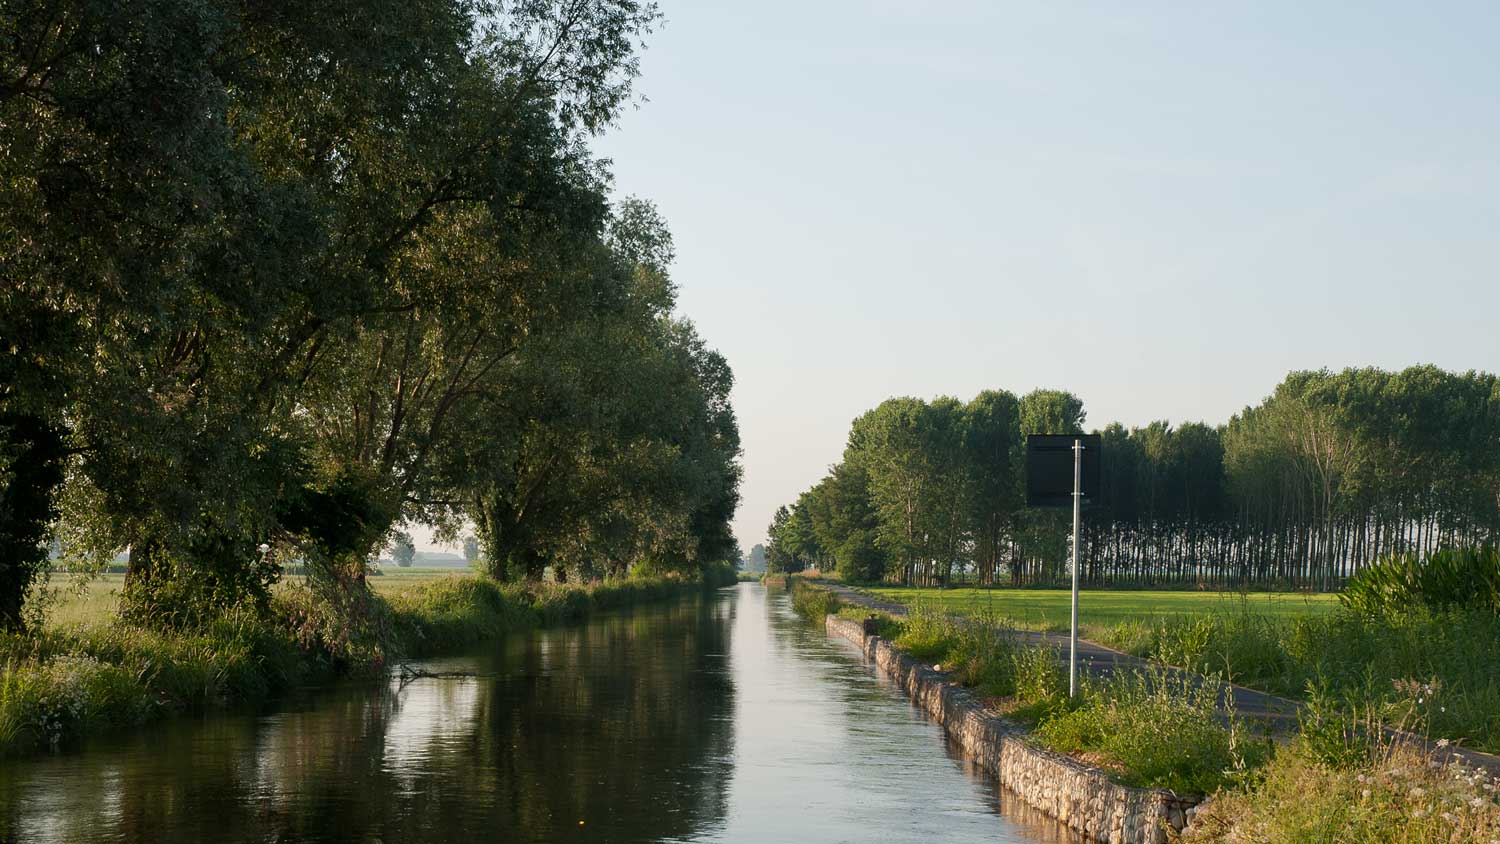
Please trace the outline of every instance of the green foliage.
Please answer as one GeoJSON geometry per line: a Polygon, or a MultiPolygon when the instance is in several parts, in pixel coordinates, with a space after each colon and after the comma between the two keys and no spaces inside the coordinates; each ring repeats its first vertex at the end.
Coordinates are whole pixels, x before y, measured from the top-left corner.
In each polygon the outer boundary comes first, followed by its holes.
{"type": "Polygon", "coordinates": [[[1322,701],[1326,707],[1360,710],[1365,716],[1389,719],[1404,705],[1401,690],[1413,683],[1435,685],[1438,691],[1423,698],[1430,708],[1423,720],[1434,736],[1465,742],[1485,750],[1500,748],[1500,666],[1488,656],[1500,645],[1500,617],[1488,610],[1431,613],[1420,609],[1398,615],[1372,618],[1348,612],[1289,619],[1270,619],[1247,605],[1192,617],[1160,618],[1128,624],[1100,639],[1135,653],[1203,673],[1218,673],[1240,684],[1294,698],[1322,701]]]}
{"type": "MultiPolygon", "coordinates": [[[[1372,563],[1394,553],[1427,555],[1448,544],[1494,543],[1500,535],[1500,379],[1487,372],[1454,373],[1419,365],[1397,372],[1368,369],[1290,373],[1273,394],[1219,426],[1161,421],[1132,429],[1113,423],[1102,428],[1102,502],[1084,518],[1081,574],[1086,583],[1104,585],[1264,586],[1332,591],[1372,563]]],[[[1037,390],[1019,399],[1003,391],[985,391],[965,406],[950,398],[890,398],[853,421],[842,463],[796,501],[787,524],[805,510],[813,528],[811,544],[796,530],[789,546],[794,555],[835,558],[854,528],[871,531],[886,560],[885,578],[909,585],[950,585],[957,576],[992,585],[1006,568],[1014,585],[1047,585],[1064,580],[1069,547],[1067,513],[1022,508],[1024,434],[1083,431],[1083,401],[1065,391],[1037,390]],[[841,477],[853,468],[863,475],[863,501],[841,477]],[[855,525],[848,514],[866,514],[871,522],[855,525]]],[[[1465,565],[1449,574],[1456,592],[1467,587],[1493,597],[1496,582],[1465,565]]]]}
{"type": "Polygon", "coordinates": [[[1251,781],[1216,794],[1213,800],[1203,805],[1182,840],[1188,844],[1237,841],[1260,841],[1281,844],[1323,844],[1327,842],[1389,842],[1393,844],[1430,844],[1434,842],[1489,842],[1500,836],[1500,782],[1484,772],[1453,762],[1438,764],[1412,746],[1397,745],[1367,760],[1332,765],[1306,741],[1298,740],[1279,748],[1251,781]]]}
{"type": "Polygon", "coordinates": [[[131,548],[131,571],[126,583],[122,612],[129,619],[146,625],[184,629],[198,628],[229,612],[244,610],[263,617],[270,609],[273,585],[280,579],[281,569],[271,554],[261,552],[253,538],[237,536],[206,516],[180,549],[147,544],[131,548]]]}
{"type": "Polygon", "coordinates": [[[1246,744],[1242,726],[1232,712],[1224,725],[1216,706],[1223,688],[1216,680],[1198,681],[1162,668],[1149,673],[1125,672],[1103,681],[1085,684],[1080,700],[1072,709],[1041,722],[1036,735],[1051,748],[1063,752],[1098,752],[1120,768],[1119,777],[1128,784],[1164,788],[1186,793],[1211,794],[1257,763],[1264,749],[1246,744]]]}
{"type": "Polygon", "coordinates": [[[863,625],[866,621],[873,619],[875,626],[875,634],[892,641],[900,637],[904,629],[904,619],[895,617],[887,613],[872,610],[859,604],[847,604],[840,607],[837,613],[839,617],[858,622],[863,625]]]}
{"type": "MultiPolygon", "coordinates": [[[[1263,758],[1267,748],[1248,740],[1242,723],[1232,710],[1225,716],[1218,708],[1224,685],[1216,679],[1202,680],[1159,666],[1148,673],[1125,672],[1104,680],[1086,681],[1079,699],[1068,698],[1066,672],[1055,648],[1043,645],[1023,645],[1003,617],[962,618],[947,614],[932,605],[914,605],[892,633],[895,644],[916,659],[933,663],[985,697],[1014,697],[1011,717],[1037,724],[1037,735],[1045,744],[1059,751],[1097,753],[1128,784],[1168,788],[1184,792],[1210,793],[1227,784],[1243,780],[1263,758]]],[[[851,608],[845,615],[866,615],[867,610],[851,608]]]]}
{"type": "MultiPolygon", "coordinates": [[[[456,533],[467,519],[480,527],[497,575],[619,576],[637,563],[693,576],[739,555],[728,525],[739,496],[738,429],[730,403],[731,371],[675,312],[670,231],[646,201],[608,202],[608,164],[592,158],[588,143],[630,98],[641,40],[661,17],[653,4],[634,2],[477,5],[446,0],[373,0],[352,12],[304,7],[263,15],[238,7],[169,1],[136,6],[83,2],[60,17],[22,8],[0,10],[8,47],[0,61],[0,277],[0,451],[0,492],[23,493],[0,516],[0,622],[15,628],[63,476],[70,555],[105,559],[131,548],[127,601],[134,619],[188,629],[243,607],[269,613],[267,555],[244,552],[264,542],[300,556],[331,608],[363,612],[362,566],[393,526],[419,520],[456,533]],[[27,450],[21,419],[67,420],[47,454],[27,450]]],[[[325,629],[317,635],[366,643],[372,636],[325,629]]],[[[387,623],[374,617],[348,620],[350,632],[387,623]]]]}
{"type": "Polygon", "coordinates": [[[65,444],[62,434],[56,426],[33,414],[0,412],[0,631],[22,632],[28,624],[23,609],[26,598],[48,563],[47,539],[57,512],[58,493],[63,481],[62,469],[65,444]]]}
{"type": "Polygon", "coordinates": [[[809,620],[821,623],[827,615],[838,613],[840,606],[839,596],[830,590],[810,585],[800,578],[793,577],[788,579],[788,586],[794,610],[809,620]]]}
{"type": "Polygon", "coordinates": [[[637,578],[589,585],[503,584],[480,576],[450,576],[399,594],[389,602],[365,593],[366,606],[348,606],[349,595],[299,587],[280,590],[268,617],[246,610],[228,612],[196,630],[163,630],[126,623],[97,624],[38,633],[0,635],[0,753],[19,752],[119,730],[170,714],[261,701],[298,684],[344,676],[378,675],[392,658],[426,655],[468,647],[512,631],[581,619],[590,613],[673,597],[732,580],[733,572],[721,567],[703,579],[637,578]]]}
{"type": "Polygon", "coordinates": [[[390,548],[392,556],[398,567],[410,567],[415,559],[416,550],[413,539],[410,534],[404,531],[396,531],[392,537],[390,548]]]}
{"type": "Polygon", "coordinates": [[[842,543],[838,545],[834,553],[836,574],[846,583],[867,583],[878,582],[884,577],[887,564],[886,555],[879,546],[877,537],[873,531],[862,529],[849,532],[842,543]]]}
{"type": "Polygon", "coordinates": [[[1021,701],[1034,706],[1041,711],[1049,712],[1066,706],[1068,698],[1068,677],[1059,653],[1055,648],[1045,645],[1019,646],[1012,658],[1015,676],[1015,696],[1021,701]]]}
{"type": "Polygon", "coordinates": [[[1029,645],[1021,642],[1011,621],[997,614],[984,614],[977,617],[959,617],[944,612],[932,605],[917,604],[899,622],[892,622],[886,635],[900,648],[918,659],[939,665],[963,685],[975,688],[985,697],[1013,697],[1036,712],[1047,712],[1066,704],[1067,678],[1059,663],[1056,649],[1043,645],[1029,645]]]}
{"type": "Polygon", "coordinates": [[[1500,614],[1500,547],[1444,548],[1424,557],[1409,553],[1391,555],[1365,569],[1349,580],[1339,598],[1344,607],[1364,616],[1378,618],[1404,614],[1415,608],[1425,608],[1432,611],[1455,610],[1485,610],[1500,614]]]}

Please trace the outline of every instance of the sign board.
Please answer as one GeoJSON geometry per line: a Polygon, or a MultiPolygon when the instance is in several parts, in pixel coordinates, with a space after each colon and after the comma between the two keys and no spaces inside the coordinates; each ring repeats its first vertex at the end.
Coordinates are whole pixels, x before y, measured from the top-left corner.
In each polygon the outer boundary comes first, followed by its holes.
{"type": "Polygon", "coordinates": [[[1028,435],[1026,445],[1026,497],[1028,506],[1071,508],[1073,503],[1074,481],[1074,441],[1081,441],[1084,449],[1081,464],[1081,505],[1086,507],[1099,502],[1101,487],[1101,452],[1102,438],[1098,435],[1063,435],[1041,434],[1028,435]]]}

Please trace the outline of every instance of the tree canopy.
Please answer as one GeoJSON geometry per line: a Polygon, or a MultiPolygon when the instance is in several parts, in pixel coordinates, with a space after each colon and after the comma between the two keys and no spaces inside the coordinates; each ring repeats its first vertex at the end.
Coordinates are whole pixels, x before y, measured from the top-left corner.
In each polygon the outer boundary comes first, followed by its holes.
{"type": "Polygon", "coordinates": [[[633,0],[420,0],[266,4],[26,0],[0,10],[0,194],[0,562],[0,625],[17,627],[54,530],[72,558],[130,552],[125,605],[145,620],[184,623],[244,602],[265,606],[279,559],[303,558],[316,579],[335,588],[361,588],[365,563],[401,524],[425,520],[453,539],[471,522],[495,576],[589,576],[641,566],[680,572],[739,558],[727,525],[738,500],[738,439],[728,366],[675,311],[670,232],[647,201],[610,201],[608,164],[591,156],[588,143],[632,99],[640,42],[661,19],[654,5],[633,0]]]}
{"type": "MultiPolygon", "coordinates": [[[[1080,573],[1091,583],[1214,585],[1272,583],[1330,590],[1386,554],[1492,542],[1500,537],[1500,378],[1484,372],[1450,373],[1429,365],[1394,372],[1372,369],[1291,372],[1269,397],[1218,426],[1160,421],[1131,429],[1114,422],[1102,428],[1102,504],[1085,514],[1080,573]]],[[[924,584],[949,581],[956,571],[979,582],[1050,583],[1063,579],[1071,523],[1066,513],[1024,508],[1024,434],[1083,432],[1084,404],[1070,393],[1039,390],[1022,397],[988,390],[965,405],[953,399],[892,398],[853,421],[842,462],[776,517],[767,542],[791,566],[834,565],[846,578],[924,584]]]]}

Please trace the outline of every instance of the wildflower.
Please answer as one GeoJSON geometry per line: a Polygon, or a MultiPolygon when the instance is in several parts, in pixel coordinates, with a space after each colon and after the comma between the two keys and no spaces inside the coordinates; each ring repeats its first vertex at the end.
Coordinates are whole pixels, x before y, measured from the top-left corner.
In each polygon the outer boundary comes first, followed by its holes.
{"type": "Polygon", "coordinates": [[[1436,741],[1436,747],[1443,748],[1449,746],[1450,742],[1447,738],[1442,738],[1436,741]]]}

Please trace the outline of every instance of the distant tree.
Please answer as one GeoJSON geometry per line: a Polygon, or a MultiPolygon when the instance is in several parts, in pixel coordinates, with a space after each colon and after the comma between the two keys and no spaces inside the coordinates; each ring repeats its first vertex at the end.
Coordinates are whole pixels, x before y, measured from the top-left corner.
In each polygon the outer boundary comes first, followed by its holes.
{"type": "Polygon", "coordinates": [[[472,566],[478,562],[480,558],[480,546],[477,537],[471,534],[464,537],[463,542],[463,554],[468,564],[472,566]]]}
{"type": "Polygon", "coordinates": [[[766,553],[768,564],[767,573],[792,573],[800,571],[805,567],[803,562],[796,554],[799,538],[799,531],[794,521],[792,509],[781,505],[774,514],[772,523],[768,528],[768,542],[766,546],[766,553]]]}
{"type": "Polygon", "coordinates": [[[763,572],[767,570],[767,553],[765,545],[758,543],[752,547],[747,558],[744,569],[753,572],[763,572]]]}
{"type": "Polygon", "coordinates": [[[396,531],[393,535],[390,547],[393,560],[401,567],[410,567],[414,561],[416,552],[413,539],[410,534],[404,531],[396,531]]]}

